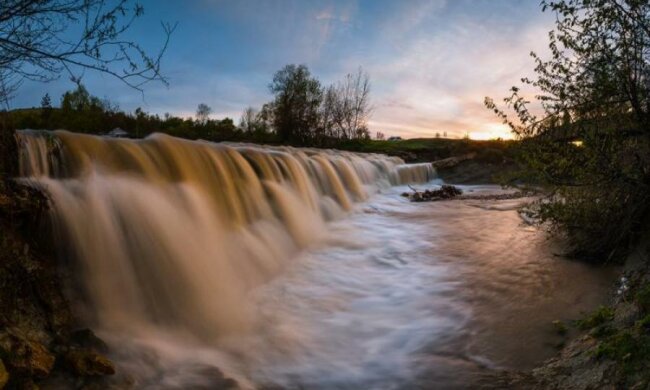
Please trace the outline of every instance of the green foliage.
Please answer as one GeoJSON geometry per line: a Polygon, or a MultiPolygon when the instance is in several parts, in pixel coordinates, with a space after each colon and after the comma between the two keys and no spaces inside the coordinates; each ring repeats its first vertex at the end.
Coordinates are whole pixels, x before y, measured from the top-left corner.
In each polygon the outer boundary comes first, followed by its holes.
{"type": "Polygon", "coordinates": [[[557,232],[567,236],[572,247],[570,254],[593,261],[617,259],[638,236],[650,212],[650,86],[647,82],[650,72],[650,4],[633,0],[616,1],[596,0],[544,0],[542,5],[556,14],[556,28],[549,34],[551,58],[545,61],[533,53],[536,64],[536,80],[523,79],[524,83],[538,90],[537,103],[542,107],[543,117],[539,118],[528,108],[530,103],[516,86],[511,89],[511,95],[503,100],[517,115],[513,121],[490,99],[486,98],[486,105],[505,121],[523,141],[519,155],[527,180],[546,187],[552,195],[541,204],[539,216],[557,232]]]}
{"type": "Polygon", "coordinates": [[[650,283],[647,283],[641,287],[640,287],[636,294],[635,299],[640,310],[644,313],[650,314],[650,283]]]}
{"type": "Polygon", "coordinates": [[[595,352],[595,356],[600,357],[606,357],[617,360],[630,358],[635,351],[637,346],[637,341],[631,332],[624,331],[614,335],[598,346],[595,352]]]}
{"type": "Polygon", "coordinates": [[[93,134],[104,134],[118,127],[126,131],[133,137],[139,138],[155,132],[159,132],[190,139],[204,139],[212,141],[248,141],[273,144],[278,143],[306,146],[337,146],[342,142],[352,140],[361,142],[369,140],[366,122],[369,111],[368,101],[369,87],[368,77],[361,69],[355,74],[348,74],[343,82],[324,88],[304,65],[287,65],[275,74],[269,88],[274,94],[274,100],[264,105],[259,112],[250,107],[245,110],[237,127],[231,119],[215,120],[210,119],[211,109],[205,102],[198,105],[195,119],[178,118],[167,114],[162,118],[157,115],[151,115],[138,108],[132,113],[122,112],[109,101],[93,96],[80,82],[76,89],[67,92],[62,96],[60,108],[52,108],[50,96],[46,94],[41,103],[41,109],[14,110],[10,114],[13,128],[60,129],[93,134]],[[328,96],[327,105],[323,98],[324,94],[328,96]]]}
{"type": "Polygon", "coordinates": [[[614,310],[609,307],[602,306],[596,310],[588,316],[576,322],[577,327],[582,330],[589,330],[603,325],[610,321],[614,319],[614,310]]]}
{"type": "Polygon", "coordinates": [[[646,376],[645,380],[649,379],[647,376],[650,360],[650,335],[648,335],[646,330],[635,327],[628,330],[622,330],[608,337],[600,343],[599,343],[594,352],[596,358],[613,360],[616,364],[617,368],[625,375],[626,382],[633,383],[639,380],[636,378],[646,376]]]}
{"type": "Polygon", "coordinates": [[[305,65],[287,65],[275,74],[269,88],[275,96],[273,104],[274,110],[274,126],[281,141],[295,142],[299,144],[307,144],[312,137],[312,131],[318,127],[319,115],[318,110],[323,99],[323,95],[319,81],[313,77],[305,65]]]}
{"type": "Polygon", "coordinates": [[[370,153],[378,153],[399,156],[409,161],[434,161],[440,159],[472,153],[476,153],[476,160],[481,163],[501,163],[508,160],[513,160],[515,141],[491,140],[485,141],[457,139],[429,138],[391,141],[362,139],[354,140],[344,140],[336,144],[336,148],[347,150],[370,153]]]}
{"type": "Polygon", "coordinates": [[[104,134],[116,128],[120,128],[126,131],[133,137],[144,137],[155,132],[159,132],[191,139],[204,139],[214,141],[235,140],[245,140],[244,135],[237,128],[231,119],[215,120],[208,119],[197,121],[167,115],[163,118],[157,115],[148,114],[139,108],[132,114],[119,111],[109,102],[98,98],[90,94],[83,85],[79,85],[75,90],[66,92],[62,97],[60,108],[45,107],[30,109],[14,110],[6,114],[10,123],[7,133],[13,136],[10,130],[31,128],[36,129],[64,129],[76,132],[95,134],[104,134]]]}
{"type": "MultiPolygon", "coordinates": [[[[650,370],[650,314],[641,312],[641,318],[632,324],[628,321],[615,318],[615,313],[613,309],[608,307],[602,307],[578,322],[579,329],[590,330],[590,335],[598,339],[597,343],[590,353],[596,358],[609,360],[613,362],[618,373],[622,375],[617,381],[626,386],[647,382],[650,378],[648,374],[650,370]]],[[[634,303],[641,308],[650,297],[650,291],[649,284],[638,286],[636,291],[633,295],[634,303]]]]}
{"type": "Polygon", "coordinates": [[[650,314],[648,314],[636,323],[637,326],[641,329],[648,331],[650,330],[650,314]]]}
{"type": "MultiPolygon", "coordinates": [[[[274,96],[274,101],[264,106],[256,122],[267,128],[273,128],[281,142],[300,145],[321,146],[333,146],[341,141],[370,139],[366,121],[370,112],[369,100],[370,84],[368,75],[360,68],[355,74],[348,74],[342,82],[325,87],[313,76],[305,65],[287,65],[275,74],[269,87],[274,96]]],[[[243,116],[248,118],[245,123],[251,123],[249,112],[245,111],[243,116]]]]}
{"type": "Polygon", "coordinates": [[[62,97],[61,102],[61,109],[65,111],[70,111],[74,110],[79,111],[84,111],[101,110],[104,108],[100,99],[94,96],[92,96],[82,84],[78,84],[77,88],[72,91],[65,92],[62,97]]]}

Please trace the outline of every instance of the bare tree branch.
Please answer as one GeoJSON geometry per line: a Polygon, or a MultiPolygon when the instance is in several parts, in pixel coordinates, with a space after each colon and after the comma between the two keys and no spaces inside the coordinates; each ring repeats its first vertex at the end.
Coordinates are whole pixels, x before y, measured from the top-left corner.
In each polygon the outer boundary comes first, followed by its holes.
{"type": "Polygon", "coordinates": [[[5,93],[14,89],[25,79],[44,81],[56,80],[64,71],[73,80],[79,82],[85,70],[92,70],[113,76],[128,86],[142,92],[142,86],[153,81],[167,83],[167,79],[161,74],[161,59],[167,48],[176,25],[162,24],[164,38],[160,49],[154,56],[137,43],[123,38],[124,34],[143,13],[143,7],[129,0],[4,0],[0,5],[0,73],[5,87],[0,91],[6,99],[11,95],[5,93]]]}

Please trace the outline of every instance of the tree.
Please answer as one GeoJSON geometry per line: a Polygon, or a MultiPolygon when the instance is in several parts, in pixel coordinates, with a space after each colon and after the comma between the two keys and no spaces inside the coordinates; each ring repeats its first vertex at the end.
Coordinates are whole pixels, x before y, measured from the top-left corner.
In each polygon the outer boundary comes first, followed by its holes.
{"type": "Polygon", "coordinates": [[[318,129],[318,137],[338,139],[359,139],[370,138],[367,129],[367,120],[370,113],[369,98],[370,85],[368,76],[360,67],[356,74],[347,74],[343,81],[331,85],[323,90],[323,100],[319,111],[320,117],[320,125],[318,129]]]}
{"type": "Polygon", "coordinates": [[[251,133],[255,132],[257,124],[257,113],[253,107],[247,107],[242,114],[240,119],[239,126],[242,131],[246,133],[251,133]]]}
{"type": "Polygon", "coordinates": [[[51,99],[49,95],[49,93],[46,93],[41,100],[41,113],[42,127],[47,128],[48,124],[52,111],[51,99]]]}
{"type": "Polygon", "coordinates": [[[273,103],[273,125],[281,141],[291,142],[306,144],[312,140],[320,121],[319,109],[323,96],[319,81],[313,77],[305,65],[287,65],[275,74],[269,88],[275,96],[273,103]]]}
{"type": "Polygon", "coordinates": [[[80,111],[94,109],[103,109],[102,101],[97,97],[91,95],[82,83],[80,83],[75,90],[66,92],[62,95],[61,104],[62,110],[66,111],[73,110],[80,111]]]}
{"type": "Polygon", "coordinates": [[[143,15],[143,7],[128,0],[112,2],[104,0],[4,0],[0,11],[0,75],[5,87],[4,96],[23,79],[46,81],[58,78],[65,71],[77,83],[86,69],[111,75],[141,92],[143,84],[155,80],[167,82],[160,72],[160,62],[174,27],[163,23],[165,38],[160,52],[155,55],[148,54],[140,45],[124,38],[125,33],[137,18],[143,15]]]}
{"type": "Polygon", "coordinates": [[[650,5],[647,1],[629,0],[544,0],[541,7],[556,14],[555,29],[549,33],[550,59],[545,60],[534,54],[536,79],[523,79],[524,84],[539,90],[536,101],[541,106],[541,114],[536,115],[519,87],[512,87],[504,103],[515,112],[515,119],[510,118],[492,99],[486,98],[486,105],[507,123],[516,135],[523,139],[521,154],[531,179],[548,187],[554,196],[540,206],[540,216],[569,237],[575,255],[592,259],[612,258],[634,238],[637,231],[649,215],[650,171],[650,31],[650,5]]]}
{"type": "Polygon", "coordinates": [[[385,134],[382,132],[378,132],[380,131],[376,132],[376,139],[379,140],[385,140],[385,134]]]}
{"type": "MultiPolygon", "coordinates": [[[[67,73],[73,81],[79,83],[83,74],[87,70],[111,75],[134,89],[142,91],[145,84],[152,81],[167,82],[160,71],[161,60],[175,26],[162,24],[164,39],[160,51],[154,55],[150,54],[137,43],[126,38],[125,34],[137,18],[143,14],[143,7],[129,0],[118,0],[111,2],[104,0],[2,0],[0,7],[0,101],[8,108],[10,99],[25,79],[47,81],[59,78],[63,74],[67,73]]],[[[9,131],[1,131],[0,139],[0,177],[13,174],[17,168],[14,159],[15,146],[13,134],[9,131]]],[[[6,113],[1,115],[2,129],[12,129],[10,119],[6,113]]]]}
{"type": "Polygon", "coordinates": [[[370,88],[370,83],[368,74],[360,67],[355,74],[347,74],[343,82],[337,86],[337,92],[339,103],[339,117],[341,129],[344,138],[363,138],[367,136],[367,126],[366,122],[370,112],[369,98],[370,88]]]}
{"type": "Polygon", "coordinates": [[[207,122],[212,112],[212,108],[208,106],[208,105],[204,103],[200,103],[197,108],[196,115],[196,119],[200,124],[205,125],[207,122]]]}
{"type": "Polygon", "coordinates": [[[49,95],[49,93],[46,93],[41,100],[41,108],[45,110],[50,110],[52,107],[51,103],[51,99],[49,95]]]}

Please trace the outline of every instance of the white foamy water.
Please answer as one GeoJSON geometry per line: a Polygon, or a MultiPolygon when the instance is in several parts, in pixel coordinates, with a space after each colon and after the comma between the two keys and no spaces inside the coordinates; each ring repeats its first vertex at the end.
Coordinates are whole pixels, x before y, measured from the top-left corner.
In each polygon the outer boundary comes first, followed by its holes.
{"type": "MultiPolygon", "coordinates": [[[[550,321],[571,319],[601,302],[612,276],[611,270],[594,269],[553,256],[554,247],[538,229],[525,225],[516,212],[517,201],[467,201],[412,203],[399,195],[408,183],[435,187],[434,173],[429,164],[405,165],[401,160],[384,156],[289,148],[263,148],[250,145],[222,145],[185,141],[158,135],[143,141],[114,140],[62,132],[50,133],[21,132],[23,176],[45,187],[53,200],[53,218],[63,246],[78,268],[82,316],[110,343],[118,369],[114,384],[136,388],[213,388],[221,381],[213,368],[218,368],[244,388],[335,389],[470,388],[480,382],[484,372],[499,368],[530,368],[553,354],[556,337],[551,332],[550,321]]],[[[465,191],[499,191],[490,187],[466,187],[465,191]]]]}

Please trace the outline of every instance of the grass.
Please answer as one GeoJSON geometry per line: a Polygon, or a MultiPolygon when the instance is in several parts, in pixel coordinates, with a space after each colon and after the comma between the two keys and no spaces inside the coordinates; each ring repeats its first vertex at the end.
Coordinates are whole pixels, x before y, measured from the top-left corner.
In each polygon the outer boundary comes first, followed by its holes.
{"type": "Polygon", "coordinates": [[[614,319],[614,310],[610,307],[601,306],[596,310],[586,317],[577,321],[576,322],[577,327],[582,330],[588,330],[596,328],[604,325],[614,319]]]}
{"type": "Polygon", "coordinates": [[[477,153],[477,159],[487,162],[499,163],[510,156],[512,147],[516,141],[491,140],[485,141],[462,139],[428,138],[413,139],[393,141],[379,140],[349,141],[340,143],[336,148],[360,152],[377,153],[400,156],[412,161],[430,161],[472,153],[477,153]]]}
{"type": "Polygon", "coordinates": [[[613,361],[617,370],[622,376],[622,381],[627,385],[650,384],[650,283],[646,283],[638,287],[637,292],[632,295],[634,303],[639,309],[638,319],[631,325],[623,321],[617,321],[614,309],[610,307],[601,307],[583,319],[576,322],[578,328],[589,331],[590,335],[599,340],[592,352],[592,356],[597,359],[607,359],[613,361]]]}

